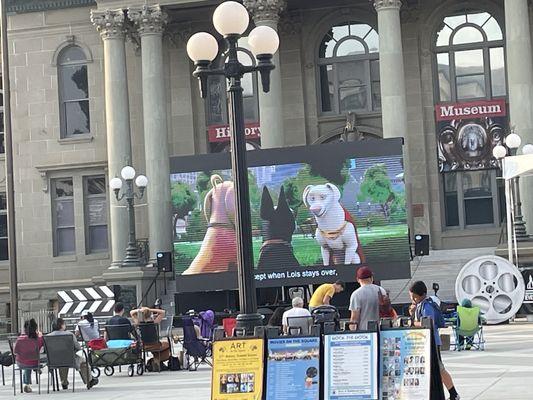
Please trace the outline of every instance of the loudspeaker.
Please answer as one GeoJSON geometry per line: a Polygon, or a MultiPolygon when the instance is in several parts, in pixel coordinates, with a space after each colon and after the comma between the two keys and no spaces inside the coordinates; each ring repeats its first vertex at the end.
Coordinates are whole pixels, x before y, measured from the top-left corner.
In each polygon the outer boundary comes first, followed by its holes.
{"type": "Polygon", "coordinates": [[[424,235],[416,234],[415,237],[415,255],[418,256],[422,256],[429,255],[429,235],[424,235]]]}
{"type": "Polygon", "coordinates": [[[163,272],[172,272],[172,252],[157,252],[156,254],[158,271],[163,272]]]}

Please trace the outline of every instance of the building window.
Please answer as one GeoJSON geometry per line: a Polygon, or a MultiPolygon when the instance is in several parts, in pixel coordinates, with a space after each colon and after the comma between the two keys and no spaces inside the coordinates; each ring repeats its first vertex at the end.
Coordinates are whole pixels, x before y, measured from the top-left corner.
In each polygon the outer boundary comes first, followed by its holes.
{"type": "Polygon", "coordinates": [[[4,122],[4,109],[3,100],[4,102],[3,90],[0,90],[0,154],[4,154],[5,152],[5,147],[4,122]]]}
{"type": "MultiPolygon", "coordinates": [[[[504,50],[504,38],[501,28],[495,18],[487,12],[479,11],[464,11],[444,18],[435,38],[436,90],[436,103],[450,102],[454,103],[475,100],[490,100],[494,98],[505,98],[507,92],[504,50]]],[[[497,170],[479,170],[477,171],[460,171],[443,173],[442,178],[445,226],[463,228],[475,226],[493,226],[501,223],[505,207],[504,196],[502,201],[502,190],[497,181],[497,170]]]]}
{"type": "Polygon", "coordinates": [[[319,101],[322,114],[345,114],[350,111],[361,112],[369,112],[381,109],[381,103],[379,69],[379,35],[370,25],[353,22],[349,22],[339,25],[333,26],[323,38],[319,48],[318,60],[319,80],[319,101]]]}
{"type": "Polygon", "coordinates": [[[453,102],[476,99],[489,99],[506,96],[506,78],[503,33],[496,19],[487,12],[473,11],[445,17],[442,22],[442,26],[438,32],[435,45],[437,72],[438,102],[453,102]]]}
{"type": "Polygon", "coordinates": [[[62,50],[58,57],[58,76],[61,138],[67,138],[90,132],[89,97],[88,87],[87,64],[85,53],[80,47],[73,45],[62,50]]]}
{"type": "MultiPolygon", "coordinates": [[[[228,125],[227,83],[224,77],[218,75],[208,77],[208,96],[206,104],[207,124],[209,126],[228,125]]],[[[241,84],[243,88],[245,123],[259,123],[258,86],[256,72],[249,74],[245,74],[241,80],[241,84]]],[[[241,37],[238,43],[238,59],[243,65],[250,66],[255,66],[255,58],[248,48],[247,37],[241,37]]],[[[222,68],[227,58],[227,53],[222,53],[213,63],[213,68],[222,68]]]]}
{"type": "Polygon", "coordinates": [[[74,206],[74,196],[73,181],[71,177],[52,180],[52,190],[53,200],[52,204],[53,218],[54,246],[54,256],[58,256],[74,254],[76,249],[75,244],[75,229],[74,206]]]}
{"type": "Polygon", "coordinates": [[[9,259],[8,248],[8,237],[7,214],[7,210],[6,193],[0,193],[0,261],[4,261],[9,259]]]}
{"type": "Polygon", "coordinates": [[[106,252],[108,248],[107,206],[106,183],[105,176],[93,176],[84,178],[84,195],[85,215],[86,237],[86,254],[102,252],[106,252]]]}

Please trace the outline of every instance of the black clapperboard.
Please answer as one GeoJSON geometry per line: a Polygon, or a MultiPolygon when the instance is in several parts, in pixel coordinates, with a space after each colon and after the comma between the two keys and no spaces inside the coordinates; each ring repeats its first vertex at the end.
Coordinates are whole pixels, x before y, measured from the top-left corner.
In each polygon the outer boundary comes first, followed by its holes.
{"type": "Polygon", "coordinates": [[[112,315],[115,302],[113,290],[107,286],[92,287],[64,290],[57,292],[59,303],[59,311],[58,316],[63,318],[78,317],[85,311],[91,312],[94,316],[101,317],[112,315]]]}

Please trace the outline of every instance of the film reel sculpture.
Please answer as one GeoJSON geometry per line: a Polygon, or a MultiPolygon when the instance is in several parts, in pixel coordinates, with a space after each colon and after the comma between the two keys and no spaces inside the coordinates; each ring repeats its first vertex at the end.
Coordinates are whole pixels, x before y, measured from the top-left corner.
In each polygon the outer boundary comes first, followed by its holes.
{"type": "Polygon", "coordinates": [[[474,306],[478,306],[485,317],[488,324],[495,324],[503,322],[514,316],[522,304],[525,293],[525,285],[521,273],[510,261],[497,256],[489,255],[475,258],[468,262],[461,270],[456,280],[455,291],[459,304],[465,299],[469,299],[474,306]]]}

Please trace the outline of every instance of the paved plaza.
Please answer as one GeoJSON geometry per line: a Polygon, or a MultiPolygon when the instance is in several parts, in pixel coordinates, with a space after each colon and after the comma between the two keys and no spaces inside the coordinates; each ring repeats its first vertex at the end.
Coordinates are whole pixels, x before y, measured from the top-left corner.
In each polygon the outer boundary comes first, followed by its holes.
{"type": "MultiPolygon", "coordinates": [[[[528,382],[533,375],[533,324],[519,322],[507,325],[485,327],[487,344],[485,352],[467,351],[458,353],[450,351],[443,353],[446,365],[452,374],[463,400],[530,400],[532,397],[528,382]]],[[[90,391],[83,389],[78,375],[78,388],[74,396],[70,390],[46,395],[46,379],[43,379],[42,393],[41,397],[45,399],[78,399],[111,400],[126,399],[130,400],[155,398],[159,400],[180,398],[185,399],[210,400],[210,368],[204,367],[196,372],[181,371],[177,372],[147,373],[143,376],[128,377],[125,371],[109,378],[102,374],[99,385],[90,391]]],[[[13,396],[11,386],[0,386],[0,399],[7,399],[13,396]]],[[[7,385],[11,382],[10,370],[6,370],[7,385]]],[[[24,397],[37,396],[37,392],[30,394],[16,394],[24,397]]]]}

